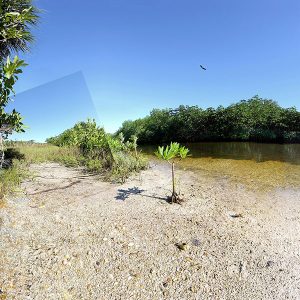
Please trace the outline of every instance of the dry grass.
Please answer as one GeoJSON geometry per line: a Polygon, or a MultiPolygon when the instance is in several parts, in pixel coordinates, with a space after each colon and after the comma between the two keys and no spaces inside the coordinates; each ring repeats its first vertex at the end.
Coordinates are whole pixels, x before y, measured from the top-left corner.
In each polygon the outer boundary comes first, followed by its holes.
{"type": "Polygon", "coordinates": [[[45,144],[32,144],[34,145],[26,144],[21,144],[14,147],[21,153],[25,155],[25,160],[27,164],[36,163],[41,163],[50,161],[59,162],[63,163],[70,166],[74,166],[78,165],[78,160],[80,157],[80,153],[76,148],[58,147],[53,145],[45,144]]]}

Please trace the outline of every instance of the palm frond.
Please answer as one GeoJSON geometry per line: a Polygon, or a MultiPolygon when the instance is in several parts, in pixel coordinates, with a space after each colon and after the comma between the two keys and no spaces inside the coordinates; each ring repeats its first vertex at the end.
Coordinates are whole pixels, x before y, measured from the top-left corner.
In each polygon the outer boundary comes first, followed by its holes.
{"type": "Polygon", "coordinates": [[[13,53],[24,52],[29,51],[30,45],[34,39],[31,33],[31,27],[37,24],[39,17],[40,11],[32,5],[32,0],[8,0],[6,1],[1,1],[0,6],[0,60],[2,60],[13,53]]]}

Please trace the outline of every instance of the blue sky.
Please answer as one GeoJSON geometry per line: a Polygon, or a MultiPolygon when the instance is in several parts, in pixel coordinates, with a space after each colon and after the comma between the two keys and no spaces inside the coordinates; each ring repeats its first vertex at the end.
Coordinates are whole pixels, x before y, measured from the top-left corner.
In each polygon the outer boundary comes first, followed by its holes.
{"type": "Polygon", "coordinates": [[[99,122],[110,132],[115,131],[124,120],[146,116],[152,108],[176,107],[181,104],[190,105],[198,105],[202,107],[227,105],[242,99],[247,99],[256,94],[276,100],[283,106],[300,106],[300,0],[225,0],[196,1],[160,0],[143,1],[133,0],[122,1],[118,0],[38,0],[36,5],[44,10],[39,26],[34,31],[36,39],[30,54],[22,55],[29,64],[24,71],[17,86],[17,92],[21,93],[14,103],[20,110],[27,105],[25,120],[41,120],[40,116],[43,112],[39,105],[29,105],[34,97],[45,103],[51,102],[57,108],[67,112],[72,102],[72,95],[82,95],[81,101],[74,101],[73,113],[66,113],[64,123],[57,119],[54,132],[49,129],[53,125],[50,120],[55,119],[55,111],[49,111],[48,128],[37,134],[32,128],[38,126],[37,121],[29,124],[32,129],[25,137],[41,140],[55,132],[59,133],[75,120],[79,121],[87,114],[97,114],[99,122]],[[62,78],[73,78],[75,73],[82,84],[75,84],[70,80],[56,80],[62,78]],[[59,90],[55,97],[46,91],[48,82],[52,90],[59,90]],[[208,71],[201,71],[199,64],[206,66],[208,71]],[[43,89],[34,89],[43,84],[43,89]]]}

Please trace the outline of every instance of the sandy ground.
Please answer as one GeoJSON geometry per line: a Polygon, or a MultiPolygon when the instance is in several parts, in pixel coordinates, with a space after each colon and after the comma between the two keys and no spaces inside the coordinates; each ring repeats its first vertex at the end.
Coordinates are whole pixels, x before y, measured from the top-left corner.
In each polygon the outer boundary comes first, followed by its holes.
{"type": "Polygon", "coordinates": [[[300,190],[274,190],[267,193],[260,193],[245,189],[241,183],[234,183],[223,177],[209,177],[205,173],[177,172],[181,179],[180,189],[186,201],[183,205],[169,204],[165,201],[166,195],[170,194],[170,171],[167,165],[152,163],[152,167],[131,179],[124,185],[110,184],[76,170],[53,164],[32,165],[32,170],[38,175],[35,180],[23,183],[25,194],[21,197],[9,200],[6,206],[0,210],[0,299],[185,299],[300,299],[300,190]]]}

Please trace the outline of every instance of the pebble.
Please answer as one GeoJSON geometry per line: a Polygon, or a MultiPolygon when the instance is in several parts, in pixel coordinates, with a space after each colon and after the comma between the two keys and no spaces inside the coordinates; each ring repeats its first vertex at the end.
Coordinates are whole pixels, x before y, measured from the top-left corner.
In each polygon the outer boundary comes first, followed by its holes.
{"type": "Polygon", "coordinates": [[[189,249],[188,248],[188,247],[187,243],[183,243],[185,242],[181,243],[177,243],[175,244],[178,249],[182,251],[185,250],[189,249]]]}
{"type": "Polygon", "coordinates": [[[267,261],[266,265],[267,269],[269,267],[271,267],[275,264],[274,261],[268,260],[270,261],[267,261]]]}
{"type": "Polygon", "coordinates": [[[243,214],[239,213],[233,211],[229,211],[231,212],[228,212],[228,215],[233,218],[238,218],[243,216],[241,215],[243,214]]]}
{"type": "MultiPolygon", "coordinates": [[[[227,295],[237,299],[241,291],[245,299],[259,299],[259,295],[264,295],[266,299],[275,299],[284,288],[291,298],[296,299],[298,291],[294,292],[291,287],[297,278],[290,278],[296,275],[297,265],[289,258],[298,256],[298,245],[284,244],[284,252],[274,247],[279,245],[279,239],[274,239],[273,232],[269,234],[267,225],[263,230],[241,230],[239,226],[227,226],[246,221],[253,214],[252,210],[242,209],[243,213],[247,212],[246,219],[234,219],[224,212],[223,199],[215,212],[213,203],[209,204],[188,198],[185,206],[179,208],[167,206],[162,208],[155,202],[143,197],[138,201],[126,202],[119,212],[110,208],[115,206],[115,191],[110,202],[100,201],[84,201],[90,210],[85,212],[81,197],[74,199],[80,202],[63,207],[60,200],[51,204],[51,209],[65,212],[66,220],[71,222],[73,230],[66,230],[65,225],[54,226],[48,230],[47,218],[43,219],[39,214],[32,216],[21,211],[15,216],[9,216],[13,220],[18,218],[26,220],[25,230],[16,228],[0,238],[7,250],[10,266],[2,266],[8,274],[4,278],[0,278],[0,298],[8,292],[33,299],[41,298],[48,299],[105,299],[110,296],[119,299],[222,299],[227,295]],[[89,218],[97,220],[88,233],[89,218]],[[118,222],[118,230],[110,230],[112,222],[118,222]],[[128,225],[126,232],[122,232],[123,222],[128,225]],[[47,253],[49,259],[43,260],[43,251],[47,253]],[[109,215],[104,223],[101,215],[109,215]],[[256,234],[266,239],[257,240],[256,234]],[[283,263],[285,270],[278,269],[283,263]],[[249,259],[249,264],[240,260],[249,259]],[[275,283],[271,282],[273,278],[277,279],[275,283]],[[28,243],[30,239],[37,242],[28,243]],[[256,261],[261,262],[257,268],[256,261]],[[68,211],[70,206],[74,212],[68,211]],[[262,257],[263,250],[267,252],[262,257]]],[[[275,231],[290,243],[294,240],[283,234],[293,232],[277,226],[275,231]]],[[[224,205],[233,205],[230,197],[224,205]]],[[[258,212],[256,217],[259,221],[262,213],[258,212]]],[[[57,195],[63,195],[64,190],[59,190],[57,195]]],[[[208,190],[209,196],[202,198],[213,199],[208,190]]],[[[10,299],[15,295],[8,295],[6,299],[10,299]]],[[[68,194],[74,191],[67,189],[68,194]]],[[[166,190],[162,188],[161,195],[166,190]]]]}
{"type": "Polygon", "coordinates": [[[200,240],[196,239],[193,239],[192,242],[194,246],[200,246],[201,242],[200,244],[200,240]]]}

